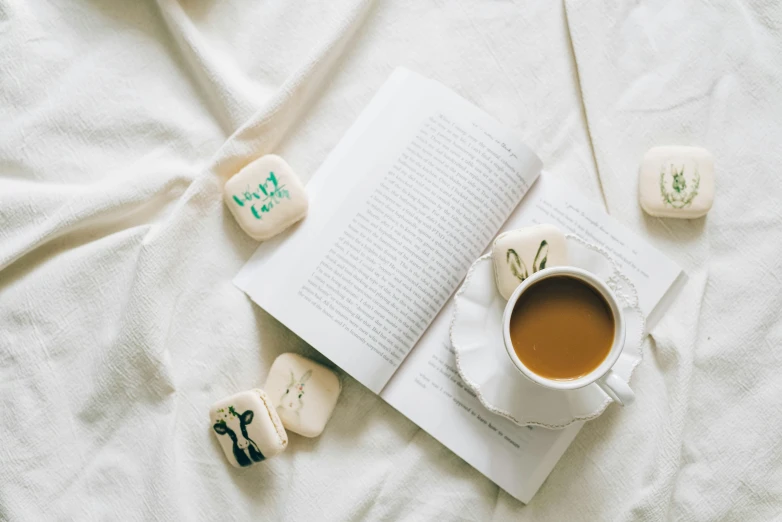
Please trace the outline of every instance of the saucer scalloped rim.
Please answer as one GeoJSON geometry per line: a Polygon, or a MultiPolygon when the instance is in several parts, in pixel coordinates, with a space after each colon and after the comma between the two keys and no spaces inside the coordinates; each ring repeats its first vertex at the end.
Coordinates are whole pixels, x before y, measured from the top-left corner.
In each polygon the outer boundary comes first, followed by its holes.
{"type": "MultiPolygon", "coordinates": [[[[594,419],[604,412],[611,400],[597,385],[592,384],[577,390],[562,391],[546,389],[525,378],[512,364],[504,348],[502,332],[502,316],[506,302],[499,293],[495,285],[491,255],[487,254],[475,261],[468,271],[464,282],[454,297],[454,310],[450,328],[450,339],[455,355],[457,369],[464,382],[475,394],[485,408],[519,425],[531,425],[554,429],[561,429],[575,422],[594,419]]],[[[613,369],[624,379],[629,382],[635,368],[642,360],[642,345],[645,334],[645,320],[639,307],[636,289],[605,250],[569,233],[566,237],[571,265],[590,271],[605,281],[615,294],[624,311],[626,322],[626,343],[622,354],[613,369]]]]}

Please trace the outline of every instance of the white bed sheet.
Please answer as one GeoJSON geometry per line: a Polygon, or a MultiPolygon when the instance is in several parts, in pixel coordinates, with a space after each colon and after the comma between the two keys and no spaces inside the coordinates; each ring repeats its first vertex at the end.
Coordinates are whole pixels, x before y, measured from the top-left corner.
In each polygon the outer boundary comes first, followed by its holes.
{"type": "Polygon", "coordinates": [[[779,209],[782,126],[782,12],[775,2],[663,2],[539,1],[476,3],[464,1],[202,2],[0,1],[0,412],[0,519],[247,520],[770,520],[782,513],[782,280],[782,213],[779,209]],[[222,396],[261,384],[274,357],[288,350],[323,359],[257,307],[229,282],[256,246],[236,225],[219,198],[223,180],[252,158],[273,151],[285,156],[306,181],[384,80],[398,64],[440,80],[517,130],[551,170],[681,263],[691,277],[681,297],[654,331],[634,381],[638,403],[625,411],[615,407],[585,427],[532,502],[524,507],[348,376],[335,415],[320,439],[292,438],[287,453],[261,466],[239,471],[227,465],[208,425],[208,406],[222,396]],[[704,145],[715,153],[719,184],[715,207],[705,220],[678,222],[645,218],[635,201],[636,168],[646,147],[667,143],[704,145]]]}

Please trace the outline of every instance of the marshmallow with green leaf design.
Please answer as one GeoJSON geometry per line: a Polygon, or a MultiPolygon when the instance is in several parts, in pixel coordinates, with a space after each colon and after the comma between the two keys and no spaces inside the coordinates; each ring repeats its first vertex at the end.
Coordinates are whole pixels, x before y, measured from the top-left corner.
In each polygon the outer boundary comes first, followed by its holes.
{"type": "Polygon", "coordinates": [[[308,202],[305,189],[288,163],[279,156],[268,154],[247,165],[225,183],[223,194],[225,203],[244,232],[256,240],[266,240],[278,234],[306,216],[308,209],[308,202]]]}
{"type": "Polygon", "coordinates": [[[644,211],[650,215],[660,217],[692,219],[701,217],[708,213],[713,204],[715,193],[714,159],[709,151],[703,148],[686,146],[662,146],[649,149],[644,156],[639,172],[639,202],[644,211]]]}
{"type": "Polygon", "coordinates": [[[538,271],[548,267],[565,265],[568,261],[565,237],[562,231],[553,225],[542,224],[509,231],[499,235],[493,243],[492,254],[496,284],[499,292],[505,299],[509,299],[515,289],[528,277],[538,271]]]}
{"type": "Polygon", "coordinates": [[[288,442],[287,434],[270,398],[263,390],[253,389],[233,395],[214,404],[210,411],[211,430],[215,433],[228,461],[235,467],[246,467],[277,455],[286,449],[288,442]]]}
{"type": "Polygon", "coordinates": [[[314,361],[294,353],[284,353],[277,357],[272,365],[264,387],[273,400],[282,422],[286,429],[306,437],[315,437],[321,434],[334,409],[341,390],[341,385],[338,377],[332,370],[314,361]]]}

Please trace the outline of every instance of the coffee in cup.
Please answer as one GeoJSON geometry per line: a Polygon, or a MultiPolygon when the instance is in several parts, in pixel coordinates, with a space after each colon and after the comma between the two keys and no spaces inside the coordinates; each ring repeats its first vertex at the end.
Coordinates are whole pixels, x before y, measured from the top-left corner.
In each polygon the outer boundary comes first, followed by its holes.
{"type": "Polygon", "coordinates": [[[611,369],[618,359],[624,347],[625,331],[623,315],[615,297],[609,288],[594,275],[582,269],[571,267],[553,267],[537,272],[520,284],[511,296],[506,306],[503,320],[504,338],[507,353],[516,368],[525,376],[541,386],[559,390],[576,389],[595,383],[622,406],[634,401],[634,394],[627,384],[611,369]]]}
{"type": "Polygon", "coordinates": [[[608,355],[614,340],[615,322],[610,307],[603,297],[588,284],[577,278],[568,276],[561,276],[543,279],[530,286],[515,303],[510,320],[510,337],[514,351],[523,364],[533,372],[548,379],[565,380],[577,379],[595,370],[608,355]]]}

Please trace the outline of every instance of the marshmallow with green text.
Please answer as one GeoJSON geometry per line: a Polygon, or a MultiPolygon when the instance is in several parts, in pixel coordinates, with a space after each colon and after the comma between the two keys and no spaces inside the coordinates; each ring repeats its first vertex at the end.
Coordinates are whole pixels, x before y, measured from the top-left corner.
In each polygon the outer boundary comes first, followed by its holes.
{"type": "Polygon", "coordinates": [[[268,239],[278,234],[306,216],[308,208],[308,201],[304,187],[290,166],[279,156],[268,154],[254,161],[242,169],[225,183],[223,194],[225,203],[242,229],[251,237],[259,241],[268,239]]]}

